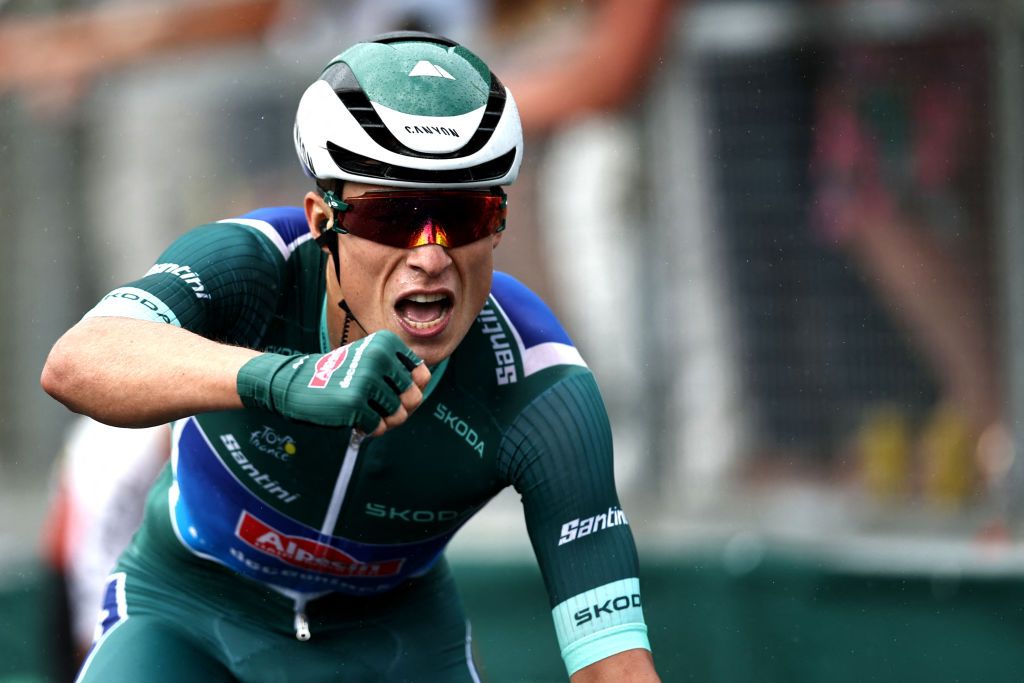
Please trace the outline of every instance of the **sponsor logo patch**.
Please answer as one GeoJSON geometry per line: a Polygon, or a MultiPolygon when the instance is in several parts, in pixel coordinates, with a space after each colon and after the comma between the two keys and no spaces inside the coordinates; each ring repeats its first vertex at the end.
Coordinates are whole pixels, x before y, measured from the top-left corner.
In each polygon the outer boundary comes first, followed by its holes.
{"type": "Polygon", "coordinates": [[[412,134],[443,135],[453,137],[460,137],[458,131],[453,128],[442,126],[420,126],[406,125],[404,128],[407,133],[412,134]]]}
{"type": "Polygon", "coordinates": [[[434,411],[433,417],[439,420],[464,440],[467,445],[483,459],[485,449],[485,442],[475,430],[471,428],[467,422],[451,412],[444,403],[439,402],[434,411]]]}
{"type": "Polygon", "coordinates": [[[224,434],[220,436],[221,441],[227,449],[232,459],[251,480],[254,484],[258,485],[269,494],[286,503],[292,503],[301,496],[297,493],[292,493],[285,489],[267,474],[256,467],[243,452],[240,445],[233,434],[224,434]]]}
{"type": "Polygon", "coordinates": [[[477,322],[481,325],[481,331],[488,336],[495,359],[495,368],[497,384],[502,385],[517,383],[517,376],[515,358],[511,345],[496,313],[489,300],[477,318],[477,322]]]}
{"type": "Polygon", "coordinates": [[[139,305],[143,307],[161,321],[165,323],[179,325],[177,319],[165,304],[143,290],[129,287],[123,287],[114,290],[103,297],[94,311],[98,310],[98,315],[104,314],[100,306],[106,302],[113,302],[128,301],[139,305]]]}
{"type": "Polygon", "coordinates": [[[275,353],[290,356],[301,354],[305,352],[278,345],[266,345],[262,350],[269,353],[275,353]]]}
{"type": "Polygon", "coordinates": [[[364,510],[365,514],[372,517],[416,523],[429,523],[449,521],[455,520],[459,515],[455,510],[418,510],[397,508],[379,503],[367,502],[364,510]]]}
{"type": "Polygon", "coordinates": [[[374,562],[362,562],[341,550],[308,538],[287,535],[273,528],[247,511],[242,511],[236,530],[236,536],[251,547],[295,567],[311,571],[346,577],[384,577],[398,575],[405,558],[400,558],[374,562]]]}
{"type": "Polygon", "coordinates": [[[582,519],[578,518],[569,521],[562,525],[558,545],[560,546],[604,529],[622,525],[628,525],[628,521],[623,511],[617,507],[610,507],[607,511],[595,516],[582,519]]]}
{"type": "Polygon", "coordinates": [[[639,594],[634,593],[630,595],[621,595],[611,599],[607,600],[602,603],[595,603],[585,608],[574,613],[575,625],[578,627],[593,620],[599,619],[605,616],[610,616],[615,612],[621,611],[636,607],[641,607],[641,599],[639,594]]]}
{"type": "Polygon", "coordinates": [[[327,387],[333,374],[342,366],[347,355],[348,347],[346,346],[334,350],[320,358],[316,363],[314,373],[308,384],[308,388],[313,388],[322,389],[327,387]]]}
{"type": "Polygon", "coordinates": [[[203,299],[211,299],[210,294],[206,292],[205,288],[198,274],[193,271],[190,266],[173,263],[164,263],[155,265],[146,272],[144,276],[160,273],[167,273],[176,276],[190,286],[195,294],[196,298],[203,299]]]}
{"type": "Polygon", "coordinates": [[[266,453],[279,460],[287,462],[297,451],[297,446],[293,437],[279,434],[269,426],[264,425],[262,430],[253,431],[250,436],[250,444],[260,451],[266,453]]]}
{"type": "Polygon", "coordinates": [[[452,80],[456,80],[449,72],[442,67],[425,60],[419,60],[407,76],[414,77],[438,77],[452,80]]]}

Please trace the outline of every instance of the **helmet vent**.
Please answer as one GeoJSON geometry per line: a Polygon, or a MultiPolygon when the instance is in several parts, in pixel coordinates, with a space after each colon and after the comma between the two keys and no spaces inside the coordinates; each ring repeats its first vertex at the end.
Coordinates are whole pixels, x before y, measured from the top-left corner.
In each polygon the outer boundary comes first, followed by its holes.
{"type": "Polygon", "coordinates": [[[370,178],[419,183],[454,184],[483,182],[500,179],[508,173],[515,162],[516,150],[514,149],[495,159],[469,168],[441,170],[424,170],[389,164],[354,153],[328,141],[327,146],[328,151],[335,163],[345,172],[370,178]]]}
{"type": "Polygon", "coordinates": [[[380,129],[387,135],[386,128],[364,93],[360,91],[350,91],[338,93],[339,98],[348,110],[362,127],[367,130],[372,129],[380,129]]]}

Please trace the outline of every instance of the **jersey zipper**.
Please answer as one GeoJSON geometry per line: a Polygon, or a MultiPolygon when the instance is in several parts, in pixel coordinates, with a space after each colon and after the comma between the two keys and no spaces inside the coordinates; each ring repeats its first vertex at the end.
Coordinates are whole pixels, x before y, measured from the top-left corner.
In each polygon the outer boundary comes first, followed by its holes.
{"type": "Polygon", "coordinates": [[[306,614],[306,604],[309,598],[304,595],[299,595],[294,599],[295,607],[295,612],[294,625],[296,638],[300,641],[308,641],[311,636],[308,621],[306,614]]]}
{"type": "MultiPolygon", "coordinates": [[[[361,445],[366,436],[353,429],[323,522],[320,529],[322,540],[326,541],[333,533],[352,478],[361,445]]],[[[306,612],[306,605],[310,596],[303,594],[299,594],[294,597],[294,625],[296,638],[301,641],[307,641],[312,637],[306,612]]]]}
{"type": "Polygon", "coordinates": [[[366,436],[353,429],[342,463],[320,532],[322,536],[332,536],[352,478],[361,445],[366,436]]]}
{"type": "MultiPolygon", "coordinates": [[[[327,541],[332,536],[350,485],[362,444],[367,437],[363,434],[353,429],[349,441],[324,519],[320,529],[321,541],[327,541]]],[[[294,598],[295,612],[294,622],[296,638],[301,641],[309,640],[311,636],[308,620],[305,612],[308,596],[300,594],[294,598]]],[[[447,367],[449,359],[446,358],[433,369],[431,380],[424,392],[424,402],[438,384],[447,367]]],[[[322,330],[326,328],[326,319],[325,314],[321,326],[322,330]]],[[[321,340],[326,344],[326,336],[321,340]]]]}

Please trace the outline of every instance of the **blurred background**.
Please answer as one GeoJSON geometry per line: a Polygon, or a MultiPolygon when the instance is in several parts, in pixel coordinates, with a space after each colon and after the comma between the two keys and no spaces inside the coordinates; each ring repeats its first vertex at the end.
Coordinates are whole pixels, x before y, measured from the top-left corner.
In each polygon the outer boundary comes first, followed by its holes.
{"type": "MultiPolygon", "coordinates": [[[[262,206],[297,203],[310,186],[294,157],[290,129],[299,95],[331,56],[358,39],[401,27],[443,33],[473,48],[514,91],[528,140],[523,172],[510,193],[510,226],[497,263],[538,291],[560,315],[600,382],[614,426],[619,494],[640,548],[646,613],[656,662],[665,681],[1019,680],[1024,661],[1024,545],[1021,541],[1022,466],[1018,459],[1024,404],[1024,4],[1018,0],[621,0],[551,1],[89,0],[0,0],[0,413],[0,682],[64,680],[62,645],[52,618],[61,605],[46,531],[74,416],[38,389],[38,375],[52,343],[110,288],[144,273],[167,243],[190,227],[262,206]]],[[[456,538],[451,551],[485,670],[494,681],[564,681],[546,601],[514,492],[503,494],[456,538]]],[[[96,471],[117,466],[103,440],[94,443],[96,471]]]]}

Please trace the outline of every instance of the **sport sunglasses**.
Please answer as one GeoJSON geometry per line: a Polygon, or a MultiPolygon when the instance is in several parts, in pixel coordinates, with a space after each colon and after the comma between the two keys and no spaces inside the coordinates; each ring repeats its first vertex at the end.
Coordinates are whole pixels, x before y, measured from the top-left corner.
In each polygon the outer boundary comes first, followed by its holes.
{"type": "Polygon", "coordinates": [[[504,230],[507,211],[507,198],[502,188],[492,188],[489,192],[462,190],[421,190],[374,192],[343,200],[330,190],[321,190],[321,195],[335,213],[335,221],[329,229],[342,234],[350,234],[389,246],[407,249],[433,244],[448,248],[460,247],[504,230]]]}

